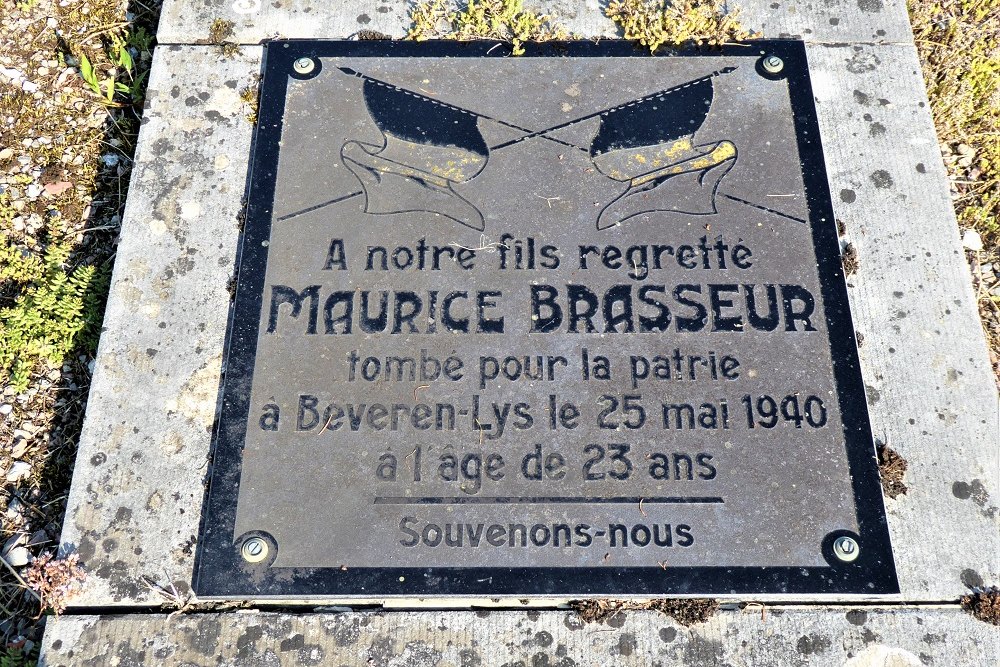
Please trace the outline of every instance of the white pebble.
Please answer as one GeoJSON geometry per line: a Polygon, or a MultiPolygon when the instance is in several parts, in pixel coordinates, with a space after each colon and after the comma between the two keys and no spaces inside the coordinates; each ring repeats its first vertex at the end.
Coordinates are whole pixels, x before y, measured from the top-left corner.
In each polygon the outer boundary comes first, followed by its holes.
{"type": "Polygon", "coordinates": [[[5,559],[9,565],[16,568],[26,566],[29,562],[30,558],[30,554],[27,548],[23,547],[16,547],[9,552],[6,556],[5,559]]]}
{"type": "Polygon", "coordinates": [[[15,482],[28,477],[31,473],[31,466],[29,463],[22,461],[15,461],[6,475],[6,480],[10,482],[15,482]]]}
{"type": "Polygon", "coordinates": [[[962,241],[963,246],[967,249],[975,251],[979,251],[983,250],[983,242],[979,233],[974,230],[970,229],[963,234],[962,241]]]}

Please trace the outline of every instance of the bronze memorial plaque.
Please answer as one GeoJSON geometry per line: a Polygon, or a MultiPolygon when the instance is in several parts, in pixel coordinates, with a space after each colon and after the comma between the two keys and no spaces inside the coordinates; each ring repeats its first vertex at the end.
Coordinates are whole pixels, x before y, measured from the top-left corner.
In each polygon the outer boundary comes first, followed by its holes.
{"type": "Polygon", "coordinates": [[[624,43],[546,43],[517,58],[490,44],[278,41],[268,44],[211,472],[194,586],[199,595],[221,597],[359,597],[894,593],[897,585],[804,47],[794,40],[649,56],[624,43]]]}

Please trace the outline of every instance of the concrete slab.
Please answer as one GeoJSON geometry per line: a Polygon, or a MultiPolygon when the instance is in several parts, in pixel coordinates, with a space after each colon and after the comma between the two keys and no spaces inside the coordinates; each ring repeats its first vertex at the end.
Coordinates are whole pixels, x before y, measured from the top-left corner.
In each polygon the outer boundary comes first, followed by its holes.
{"type": "Polygon", "coordinates": [[[1000,631],[953,609],[813,609],[767,610],[752,606],[744,611],[721,611],[705,623],[686,628],[656,612],[623,612],[602,623],[584,624],[575,613],[562,611],[490,612],[368,612],[329,614],[243,613],[178,615],[68,616],[51,620],[46,632],[40,667],[127,665],[184,665],[211,664],[239,666],[320,665],[399,667],[437,666],[540,665],[584,667],[670,665],[705,667],[729,665],[781,666],[840,665],[847,667],[915,667],[926,665],[973,667],[995,664],[1000,660],[1000,631]]]}
{"type": "MultiPolygon", "coordinates": [[[[210,3],[187,0],[165,0],[158,32],[159,44],[188,44],[205,43],[213,22],[218,19],[234,22],[232,42],[252,45],[271,38],[323,38],[346,37],[360,30],[375,30],[399,38],[406,34],[411,0],[343,0],[334,12],[321,0],[305,0],[270,2],[263,0],[214,0],[210,3]]],[[[742,24],[768,38],[799,37],[807,41],[824,43],[873,42],[882,43],[913,42],[904,0],[751,0],[738,2],[742,24]]],[[[579,37],[613,37],[617,35],[616,27],[602,12],[607,3],[597,0],[529,0],[526,5],[548,14],[579,37]]]]}
{"type": "Polygon", "coordinates": [[[252,128],[240,98],[241,89],[255,84],[262,49],[245,47],[238,57],[222,59],[214,48],[158,47],[155,54],[140,137],[99,350],[64,529],[64,549],[77,552],[91,574],[81,605],[155,601],[144,579],[188,589],[206,473],[230,296],[226,288],[233,273],[252,128]]]}
{"type": "MultiPolygon", "coordinates": [[[[138,157],[83,436],[63,536],[64,550],[79,552],[89,576],[75,606],[160,605],[167,599],[157,588],[188,595],[218,386],[229,296],[226,289],[233,268],[251,132],[238,96],[259,72],[260,48],[246,46],[237,58],[222,58],[216,48],[176,46],[157,49],[138,157]]],[[[998,514],[997,398],[913,47],[902,45],[812,46],[808,50],[835,208],[860,256],[860,267],[849,283],[855,322],[865,337],[861,355],[874,432],[908,459],[908,495],[886,501],[903,601],[954,601],[972,585],[1000,581],[998,514]]]]}
{"type": "Polygon", "coordinates": [[[904,600],[953,600],[969,581],[997,581],[1000,575],[997,495],[1000,491],[1000,452],[996,445],[1000,411],[964,254],[961,249],[944,168],[923,87],[916,50],[911,46],[814,46],[808,51],[835,214],[846,228],[845,240],[855,246],[861,264],[848,283],[855,324],[864,337],[859,351],[875,438],[895,448],[909,463],[906,495],[886,500],[890,531],[904,600]]]}

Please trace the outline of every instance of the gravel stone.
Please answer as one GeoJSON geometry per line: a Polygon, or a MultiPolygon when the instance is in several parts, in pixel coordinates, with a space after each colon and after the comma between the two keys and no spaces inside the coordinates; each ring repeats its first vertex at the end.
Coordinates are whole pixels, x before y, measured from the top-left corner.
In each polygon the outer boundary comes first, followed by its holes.
{"type": "Polygon", "coordinates": [[[970,229],[965,231],[962,238],[962,244],[966,249],[976,251],[981,251],[984,247],[982,239],[979,233],[974,230],[970,229]]]}
{"type": "Polygon", "coordinates": [[[20,546],[14,548],[6,555],[5,559],[9,565],[16,568],[26,566],[30,560],[30,554],[27,548],[20,546]]]}
{"type": "Polygon", "coordinates": [[[28,477],[31,473],[31,466],[29,463],[22,461],[15,461],[6,475],[6,480],[9,482],[15,482],[28,477]]]}

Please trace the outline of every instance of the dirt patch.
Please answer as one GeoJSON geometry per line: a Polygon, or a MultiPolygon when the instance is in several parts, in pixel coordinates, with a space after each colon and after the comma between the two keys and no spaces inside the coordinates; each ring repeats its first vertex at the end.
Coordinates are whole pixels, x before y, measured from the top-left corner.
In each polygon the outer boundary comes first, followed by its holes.
{"type": "Polygon", "coordinates": [[[378,31],[365,29],[359,31],[355,34],[355,38],[360,41],[377,40],[391,40],[392,36],[378,31]]]}
{"type": "Polygon", "coordinates": [[[908,488],[903,480],[909,463],[897,452],[887,445],[882,444],[877,447],[878,462],[881,482],[884,494],[888,497],[893,499],[907,493],[908,488]]]}
{"type": "Polygon", "coordinates": [[[655,610],[669,616],[682,625],[689,626],[707,621],[719,608],[719,601],[712,599],[693,598],[689,599],[659,599],[642,602],[635,602],[616,600],[583,600],[571,602],[570,607],[586,622],[604,623],[624,611],[643,610],[655,610]]]}
{"type": "Polygon", "coordinates": [[[1000,588],[990,586],[990,588],[964,596],[961,600],[962,607],[980,621],[1000,626],[1000,588]]]}
{"type": "Polygon", "coordinates": [[[73,561],[55,558],[103,312],[130,174],[152,54],[159,0],[144,0],[143,4],[73,0],[4,1],[0,15],[0,306],[5,311],[0,320],[0,478],[0,543],[6,564],[0,566],[0,665],[33,664],[43,626],[41,612],[61,610],[78,575],[73,561]]]}
{"type": "Polygon", "coordinates": [[[842,255],[842,261],[846,277],[847,276],[851,276],[855,274],[860,265],[858,253],[855,247],[852,243],[848,243],[843,250],[842,255]]]}

